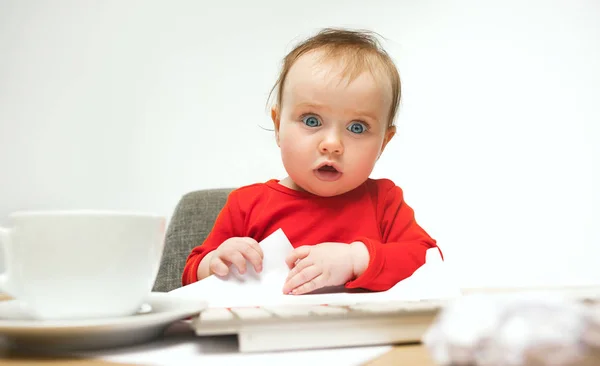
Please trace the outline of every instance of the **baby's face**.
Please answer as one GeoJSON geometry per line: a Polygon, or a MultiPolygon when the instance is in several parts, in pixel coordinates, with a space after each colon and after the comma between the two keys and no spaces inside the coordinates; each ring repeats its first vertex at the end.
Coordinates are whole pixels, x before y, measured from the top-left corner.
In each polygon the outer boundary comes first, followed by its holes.
{"type": "Polygon", "coordinates": [[[303,190],[322,196],[334,196],[350,191],[367,180],[381,152],[394,133],[394,128],[388,128],[389,111],[391,104],[391,86],[384,79],[375,78],[367,69],[350,83],[341,74],[343,67],[333,62],[320,62],[317,53],[313,52],[304,55],[291,67],[284,86],[281,108],[273,113],[278,145],[280,146],[284,166],[294,184],[292,188],[303,190]]]}

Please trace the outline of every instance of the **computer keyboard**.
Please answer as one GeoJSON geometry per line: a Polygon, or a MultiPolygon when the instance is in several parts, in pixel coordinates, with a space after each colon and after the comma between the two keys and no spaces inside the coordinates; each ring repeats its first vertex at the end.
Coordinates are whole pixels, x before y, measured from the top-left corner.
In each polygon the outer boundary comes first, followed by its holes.
{"type": "MultiPolygon", "coordinates": [[[[192,326],[198,336],[227,335],[237,334],[240,352],[252,352],[290,350],[409,343],[418,343],[434,321],[436,316],[451,299],[442,300],[396,301],[344,304],[310,305],[293,305],[225,308],[209,308],[192,320],[192,326]]],[[[537,289],[481,290],[468,291],[464,294],[476,295],[499,296],[547,294],[590,304],[600,304],[600,286],[542,288],[537,289]]]]}
{"type": "Polygon", "coordinates": [[[237,334],[241,352],[275,351],[284,350],[407,343],[420,342],[422,336],[431,324],[444,302],[428,300],[430,301],[370,303],[362,303],[346,305],[298,305],[226,308],[212,308],[204,311],[191,322],[197,335],[202,336],[237,334]]]}

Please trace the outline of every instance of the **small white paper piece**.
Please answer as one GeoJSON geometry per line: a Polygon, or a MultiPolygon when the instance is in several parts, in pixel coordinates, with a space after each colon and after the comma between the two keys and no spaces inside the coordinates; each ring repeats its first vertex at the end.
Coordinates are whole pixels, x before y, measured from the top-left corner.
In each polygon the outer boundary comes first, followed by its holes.
{"type": "Polygon", "coordinates": [[[277,303],[282,296],[283,285],[289,271],[285,262],[286,255],[292,251],[293,247],[281,229],[279,229],[259,243],[263,251],[263,269],[260,273],[256,273],[252,265],[248,262],[246,274],[240,275],[235,266],[231,266],[229,274],[223,277],[212,275],[195,283],[170,291],[179,296],[185,296],[196,297],[208,301],[210,307],[227,307],[256,306],[266,303],[272,304],[277,303]]]}
{"type": "Polygon", "coordinates": [[[361,302],[434,300],[452,298],[460,295],[460,291],[444,264],[438,250],[434,248],[427,250],[426,263],[414,272],[412,276],[402,281],[387,291],[379,292],[360,292],[348,290],[342,287],[332,289],[328,292],[318,291],[312,294],[296,295],[283,294],[283,287],[289,271],[285,261],[286,256],[292,251],[293,247],[283,231],[279,229],[259,243],[264,253],[262,273],[256,273],[248,261],[247,272],[243,275],[239,274],[234,266],[227,276],[223,277],[212,275],[195,283],[170,291],[179,296],[195,297],[208,303],[209,308],[228,307],[276,306],[285,305],[355,304],[361,302]]]}

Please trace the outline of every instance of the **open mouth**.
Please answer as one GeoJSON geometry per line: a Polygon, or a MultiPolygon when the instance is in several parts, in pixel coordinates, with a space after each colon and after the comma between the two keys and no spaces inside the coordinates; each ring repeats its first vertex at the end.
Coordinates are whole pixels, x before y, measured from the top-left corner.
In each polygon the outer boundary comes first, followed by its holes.
{"type": "Polygon", "coordinates": [[[332,173],[338,172],[336,168],[332,166],[328,165],[326,165],[318,169],[319,171],[326,172],[334,172],[332,173]]]}
{"type": "Polygon", "coordinates": [[[325,181],[334,181],[340,178],[340,177],[342,173],[339,171],[334,167],[330,165],[325,165],[315,170],[315,175],[316,175],[318,179],[325,181]]]}

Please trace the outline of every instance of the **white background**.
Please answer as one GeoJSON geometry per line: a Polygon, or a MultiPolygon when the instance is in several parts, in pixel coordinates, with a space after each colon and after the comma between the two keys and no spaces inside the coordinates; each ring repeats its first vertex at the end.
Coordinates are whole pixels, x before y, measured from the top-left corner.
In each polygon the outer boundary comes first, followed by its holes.
{"type": "Polygon", "coordinates": [[[600,283],[600,108],[600,4],[597,0],[529,1],[416,1],[284,1],[266,0],[244,1],[60,1],[0,0],[0,224],[7,224],[7,215],[14,210],[81,208],[116,209],[157,212],[169,216],[180,197],[189,190],[238,186],[285,176],[273,137],[266,101],[282,58],[296,41],[324,26],[344,26],[374,29],[388,39],[384,44],[397,62],[403,82],[403,100],[398,119],[399,132],[376,167],[373,177],[389,177],[402,187],[422,226],[436,239],[464,287],[483,286],[583,285],[600,283]]]}

